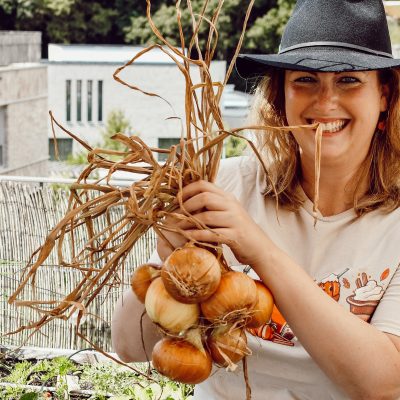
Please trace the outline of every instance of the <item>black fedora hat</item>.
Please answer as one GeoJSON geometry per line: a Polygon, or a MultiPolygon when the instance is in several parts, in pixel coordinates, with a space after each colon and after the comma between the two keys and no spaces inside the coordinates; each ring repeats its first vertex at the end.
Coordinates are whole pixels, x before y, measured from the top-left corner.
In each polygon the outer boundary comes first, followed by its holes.
{"type": "Polygon", "coordinates": [[[236,62],[236,68],[240,76],[247,78],[263,75],[271,67],[296,70],[330,72],[372,70],[396,67],[400,66],[400,60],[393,58],[389,34],[385,12],[382,0],[297,0],[296,6],[287,24],[283,34],[278,54],[240,54],[236,62]]]}

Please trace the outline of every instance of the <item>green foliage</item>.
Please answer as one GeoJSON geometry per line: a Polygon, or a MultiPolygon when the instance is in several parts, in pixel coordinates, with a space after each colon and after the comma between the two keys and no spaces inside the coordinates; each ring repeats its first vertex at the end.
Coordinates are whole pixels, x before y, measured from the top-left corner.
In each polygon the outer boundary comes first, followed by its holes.
{"type": "Polygon", "coordinates": [[[234,136],[230,136],[227,140],[226,143],[225,154],[226,158],[239,156],[243,155],[244,152],[247,147],[247,143],[245,139],[238,138],[234,136]]]}
{"type": "Polygon", "coordinates": [[[284,28],[293,10],[296,0],[278,0],[277,7],[271,9],[264,15],[257,18],[247,32],[244,48],[250,52],[263,52],[274,53],[278,50],[280,39],[283,33],[284,28]]]}
{"type": "MultiPolygon", "coordinates": [[[[110,150],[122,151],[126,151],[128,149],[124,144],[113,139],[111,137],[117,133],[123,133],[129,136],[132,132],[132,128],[129,121],[121,110],[113,110],[108,115],[105,129],[102,132],[101,142],[94,146],[110,150]]],[[[81,150],[83,151],[73,154],[69,155],[66,161],[68,165],[84,165],[88,163],[87,158],[88,152],[85,150],[81,150]]]]}
{"type": "Polygon", "coordinates": [[[126,151],[126,146],[120,142],[119,142],[110,138],[117,133],[122,133],[128,136],[131,134],[132,128],[129,121],[121,110],[114,110],[109,113],[105,129],[102,133],[102,147],[112,150],[122,151],[126,151]]]}
{"type": "Polygon", "coordinates": [[[168,380],[156,374],[152,377],[156,379],[156,382],[149,381],[145,378],[137,375],[132,371],[125,367],[113,364],[95,364],[86,366],[80,378],[80,383],[85,383],[90,384],[95,394],[91,399],[101,400],[105,400],[107,392],[114,395],[113,399],[128,400],[134,399],[149,400],[155,399],[166,400],[185,400],[190,398],[194,388],[190,385],[179,384],[168,380]]]}
{"type": "MultiPolygon", "coordinates": [[[[47,43],[118,43],[147,44],[156,40],[146,17],[146,2],[135,0],[98,0],[94,1],[76,0],[0,0],[0,29],[31,30],[40,30],[43,34],[43,48],[47,49],[47,43]]],[[[256,0],[249,20],[247,38],[243,45],[243,51],[274,51],[278,46],[280,34],[296,0],[256,0]]],[[[217,25],[219,37],[216,58],[230,60],[240,37],[248,1],[240,0],[225,0],[217,25]]],[[[157,27],[166,38],[176,45],[180,44],[175,1],[169,0],[153,0],[151,9],[152,17],[157,27]]],[[[193,33],[192,22],[186,1],[181,1],[180,7],[185,39],[187,47],[193,33]]],[[[204,47],[209,26],[207,21],[203,20],[200,31],[200,45],[204,47]]],[[[211,19],[219,0],[209,0],[206,16],[211,19]]],[[[200,13],[205,0],[192,0],[193,12],[200,13]]]]}
{"type": "MultiPolygon", "coordinates": [[[[247,38],[244,43],[243,51],[274,51],[278,46],[282,30],[291,12],[295,0],[278,0],[278,2],[269,0],[257,0],[249,20],[247,38]]],[[[226,0],[221,11],[216,27],[218,31],[218,43],[216,59],[230,59],[239,40],[248,2],[241,0],[226,0]]],[[[175,45],[180,45],[179,31],[175,4],[167,2],[157,8],[153,7],[152,14],[153,21],[164,37],[175,45]]],[[[124,28],[126,42],[147,45],[156,39],[144,15],[133,15],[130,19],[130,25],[124,28]]],[[[193,32],[189,10],[185,2],[181,2],[181,21],[184,28],[185,44],[187,48],[193,32]]],[[[203,20],[199,33],[200,48],[204,48],[208,35],[209,25],[206,20],[203,20]]],[[[207,8],[206,15],[210,20],[217,7],[218,0],[210,0],[207,8]]],[[[192,5],[194,13],[200,13],[204,3],[203,1],[193,0],[192,5]]]]}
{"type": "MultiPolygon", "coordinates": [[[[64,400],[69,398],[65,376],[73,374],[79,376],[79,383],[93,392],[89,400],[105,400],[109,398],[115,400],[132,400],[136,399],[147,400],[157,399],[162,400],[188,400],[192,398],[193,386],[171,381],[155,372],[151,372],[151,381],[144,375],[140,375],[128,368],[114,363],[108,363],[86,364],[78,367],[69,359],[65,357],[60,357],[50,360],[43,360],[36,363],[25,361],[15,364],[8,377],[2,379],[2,381],[15,383],[19,385],[28,385],[35,380],[43,382],[43,387],[51,378],[59,377],[54,398],[64,400]]],[[[20,386],[9,387],[0,387],[0,400],[31,400],[42,399],[46,393],[35,393],[20,386]]],[[[147,375],[147,364],[136,364],[135,368],[147,375]]]]}

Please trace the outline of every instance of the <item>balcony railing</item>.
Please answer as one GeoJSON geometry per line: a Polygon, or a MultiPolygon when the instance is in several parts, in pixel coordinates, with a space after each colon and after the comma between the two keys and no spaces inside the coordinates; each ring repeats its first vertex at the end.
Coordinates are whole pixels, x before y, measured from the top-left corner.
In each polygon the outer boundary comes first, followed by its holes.
{"type": "MultiPolygon", "coordinates": [[[[66,213],[69,194],[68,187],[74,180],[50,178],[9,177],[0,176],[0,285],[1,289],[0,310],[0,334],[12,331],[29,322],[38,319],[39,315],[34,311],[27,308],[19,309],[7,303],[8,298],[18,286],[21,275],[32,253],[43,244],[47,235],[66,213]]],[[[131,274],[134,268],[147,260],[155,248],[155,234],[151,230],[138,240],[128,257],[119,277],[122,283],[118,288],[108,288],[100,293],[87,311],[89,315],[82,327],[82,332],[96,344],[106,350],[110,351],[110,324],[114,304],[127,286],[131,274]]],[[[28,286],[20,298],[29,299],[59,299],[71,292],[74,286],[80,279],[80,272],[70,268],[60,267],[56,251],[53,251],[37,274],[35,288],[28,286]]],[[[44,327],[41,332],[29,337],[29,331],[10,336],[2,336],[0,343],[6,345],[19,345],[76,349],[88,347],[89,346],[75,335],[74,321],[55,320],[44,327]]],[[[77,245],[85,242],[85,232],[77,232],[77,245]]],[[[128,186],[131,182],[123,181],[111,183],[118,186],[128,186]]],[[[70,243],[66,242],[64,253],[67,259],[70,243]]],[[[99,217],[95,223],[102,224],[107,223],[99,217]]],[[[112,212],[123,212],[117,209],[112,212]]]]}

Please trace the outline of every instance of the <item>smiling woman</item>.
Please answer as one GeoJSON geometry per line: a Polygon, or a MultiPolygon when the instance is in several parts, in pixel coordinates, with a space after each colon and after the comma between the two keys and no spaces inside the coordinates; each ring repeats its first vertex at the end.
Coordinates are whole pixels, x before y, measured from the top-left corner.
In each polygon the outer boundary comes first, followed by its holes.
{"type": "MultiPolygon", "coordinates": [[[[400,94],[399,74],[400,60],[393,59],[382,0],[299,0],[283,35],[279,54],[241,55],[236,62],[238,73],[245,78],[256,77],[258,81],[253,108],[254,123],[263,127],[255,131],[264,163],[252,156],[226,160],[222,163],[216,183],[201,181],[189,183],[182,190],[179,211],[168,220],[173,229],[163,232],[151,261],[161,263],[171,254],[172,248],[183,247],[188,240],[224,244],[226,261],[264,283],[273,295],[275,304],[268,322],[255,328],[247,328],[247,345],[252,353],[243,369],[247,371],[253,399],[399,399],[400,394],[400,253],[398,242],[400,235],[400,94]],[[197,225],[180,217],[188,213],[196,217],[197,225]],[[314,205],[319,190],[318,210],[314,205]]],[[[139,360],[144,354],[132,341],[132,332],[138,331],[141,309],[130,292],[116,306],[113,325],[113,340],[116,351],[127,360],[139,360]]],[[[220,369],[195,388],[195,399],[244,399],[246,385],[242,377],[220,369]]],[[[157,331],[143,318],[146,346],[152,346],[157,339],[157,331]]]]}

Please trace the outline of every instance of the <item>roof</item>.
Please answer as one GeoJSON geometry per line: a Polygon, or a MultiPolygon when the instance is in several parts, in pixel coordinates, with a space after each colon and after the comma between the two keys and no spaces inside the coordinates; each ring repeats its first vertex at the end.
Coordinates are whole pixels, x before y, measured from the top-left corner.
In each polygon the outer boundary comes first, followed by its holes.
{"type": "MultiPolygon", "coordinates": [[[[73,62],[80,63],[124,63],[131,59],[146,47],[139,46],[117,45],[100,45],[70,44],[66,45],[60,44],[48,44],[48,62],[62,62],[69,63],[73,62]]],[[[138,64],[176,64],[173,60],[159,48],[155,48],[140,57],[135,63],[138,64]]]]}

